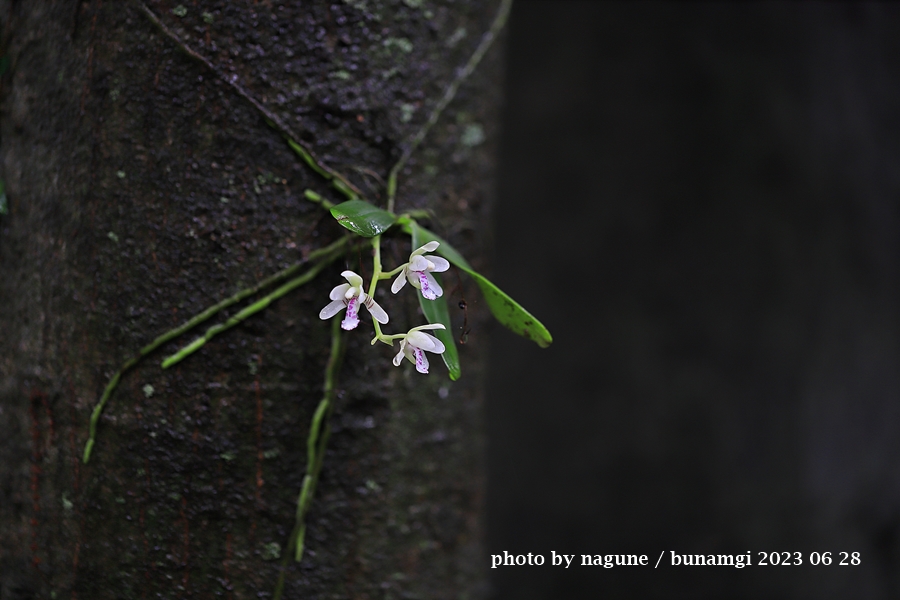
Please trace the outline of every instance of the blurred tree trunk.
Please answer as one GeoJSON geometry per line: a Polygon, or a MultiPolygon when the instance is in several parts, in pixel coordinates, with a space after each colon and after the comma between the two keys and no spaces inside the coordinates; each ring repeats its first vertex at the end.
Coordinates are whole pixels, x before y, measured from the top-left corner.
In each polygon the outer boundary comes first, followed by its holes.
{"type": "MultiPolygon", "coordinates": [[[[321,397],[330,327],[316,317],[343,268],[371,272],[365,251],[333,263],[316,280],[214,340],[177,367],[162,371],[159,360],[196,336],[194,331],[163,347],[124,377],[103,416],[92,461],[80,463],[90,412],[112,373],[144,344],[207,307],[336,239],[342,233],[329,216],[302,197],[307,187],[340,202],[326,182],[303,164],[252,104],[224,80],[230,78],[291,127],[330,166],[345,174],[372,202],[383,202],[383,183],[405,140],[419,128],[460,65],[464,64],[495,16],[496,4],[466,1],[227,2],[223,0],[147,1],[150,12],[214,68],[191,56],[149,18],[137,1],[0,2],[9,70],[2,78],[1,166],[10,212],[0,216],[0,561],[0,598],[270,597],[278,575],[306,463],[306,439],[311,415],[321,397]]],[[[332,434],[308,525],[305,560],[287,565],[285,598],[458,598],[482,596],[481,499],[483,489],[480,366],[486,348],[469,301],[470,344],[460,348],[464,377],[452,386],[438,358],[428,376],[390,366],[391,349],[371,346],[368,322],[348,336],[332,434]]],[[[501,53],[495,48],[467,82],[400,177],[398,209],[431,208],[439,231],[478,262],[486,226],[499,95],[501,53]]],[[[392,333],[423,322],[411,293],[391,300],[392,333]]],[[[398,237],[383,248],[386,269],[406,259],[409,242],[398,237]]],[[[452,273],[444,281],[453,312],[463,293],[452,273]]]]}

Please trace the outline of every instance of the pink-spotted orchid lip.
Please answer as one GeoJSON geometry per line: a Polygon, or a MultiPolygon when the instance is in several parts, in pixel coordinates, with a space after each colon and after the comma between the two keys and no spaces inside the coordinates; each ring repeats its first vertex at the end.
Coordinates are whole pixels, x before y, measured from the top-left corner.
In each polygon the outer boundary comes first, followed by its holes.
{"type": "Polygon", "coordinates": [[[389,322],[389,316],[372,298],[363,291],[363,278],[349,269],[340,274],[349,282],[337,286],[331,290],[329,297],[332,301],[320,311],[319,318],[325,320],[334,316],[342,310],[346,309],[345,316],[341,323],[342,330],[354,330],[360,322],[358,314],[360,306],[365,306],[374,319],[383,325],[389,322]]]}
{"type": "Polygon", "coordinates": [[[411,328],[400,341],[400,350],[393,360],[394,366],[400,366],[404,356],[415,365],[417,371],[424,374],[428,374],[429,363],[425,351],[441,355],[445,350],[444,344],[432,335],[426,333],[422,330],[446,329],[443,324],[429,324],[411,328]]]}
{"type": "Polygon", "coordinates": [[[434,300],[443,294],[443,290],[431,273],[436,272],[443,272],[449,269],[450,263],[444,258],[433,255],[425,255],[435,250],[441,245],[436,241],[432,241],[425,244],[411,253],[409,262],[405,264],[401,272],[393,282],[391,288],[392,293],[396,294],[409,281],[412,286],[420,290],[424,298],[434,300]]]}

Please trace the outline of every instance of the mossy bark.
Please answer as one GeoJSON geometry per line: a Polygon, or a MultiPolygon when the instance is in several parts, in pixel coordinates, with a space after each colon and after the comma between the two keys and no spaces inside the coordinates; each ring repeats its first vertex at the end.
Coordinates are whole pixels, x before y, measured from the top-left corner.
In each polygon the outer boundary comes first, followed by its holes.
{"type": "MultiPolygon", "coordinates": [[[[0,3],[10,69],[3,77],[0,158],[11,210],[0,218],[0,567],[3,598],[269,597],[275,586],[306,465],[306,431],[322,392],[330,329],[317,315],[343,268],[370,272],[369,254],[361,249],[170,370],[161,370],[160,359],[194,338],[189,334],[154,353],[124,377],[103,416],[91,463],[80,463],[90,412],[112,373],[144,344],[220,299],[269,275],[343,234],[328,215],[302,197],[307,187],[339,201],[325,180],[304,165],[250,103],[222,78],[232,78],[285,122],[328,164],[344,174],[374,203],[384,202],[383,181],[407,138],[414,133],[490,25],[497,4],[473,1],[218,2],[201,0],[146,2],[161,22],[215,67],[204,65],[153,24],[135,0],[0,3]]],[[[390,365],[391,348],[369,346],[368,322],[348,335],[331,439],[309,519],[304,560],[287,563],[285,598],[463,598],[483,595],[481,386],[486,340],[478,334],[482,311],[468,298],[468,324],[477,326],[461,352],[463,379],[451,384],[438,358],[428,376],[390,365]]],[[[400,176],[398,209],[433,208],[438,231],[477,262],[484,250],[498,108],[501,52],[495,46],[400,176]]],[[[392,332],[422,323],[412,291],[389,299],[392,332]]],[[[408,240],[387,237],[383,250],[385,266],[390,269],[409,253],[408,240]]],[[[452,274],[444,282],[453,312],[459,299],[475,289],[452,274]]]]}

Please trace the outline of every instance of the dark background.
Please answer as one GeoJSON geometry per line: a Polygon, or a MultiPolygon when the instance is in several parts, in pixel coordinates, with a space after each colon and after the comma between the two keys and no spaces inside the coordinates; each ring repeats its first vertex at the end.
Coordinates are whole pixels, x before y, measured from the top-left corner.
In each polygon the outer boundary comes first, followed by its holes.
{"type": "Polygon", "coordinates": [[[490,331],[488,553],[647,554],[652,564],[666,550],[661,568],[508,567],[491,570],[494,599],[666,598],[900,598],[900,330],[898,326],[898,234],[900,223],[900,8],[891,4],[643,4],[532,2],[517,0],[511,21],[493,278],[548,326],[556,341],[546,351],[497,327],[490,331]],[[734,553],[769,551],[832,552],[833,566],[669,567],[669,553],[734,553]],[[836,566],[839,551],[861,552],[861,566],[836,566]]]}

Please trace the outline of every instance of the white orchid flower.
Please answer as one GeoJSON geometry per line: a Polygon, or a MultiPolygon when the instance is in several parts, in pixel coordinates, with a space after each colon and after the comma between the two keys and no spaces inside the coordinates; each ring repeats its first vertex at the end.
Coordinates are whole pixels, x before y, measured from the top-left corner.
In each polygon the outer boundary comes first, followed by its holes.
{"type": "Polygon", "coordinates": [[[400,350],[393,360],[394,366],[400,366],[404,356],[411,362],[415,364],[417,371],[424,374],[428,373],[429,362],[424,351],[441,354],[446,350],[443,343],[432,335],[423,332],[423,330],[445,329],[443,324],[429,324],[415,327],[408,331],[400,341],[400,350]]]}
{"type": "Polygon", "coordinates": [[[434,300],[442,295],[443,291],[431,272],[446,272],[451,264],[442,257],[431,255],[425,255],[426,252],[432,252],[438,248],[439,242],[431,241],[412,252],[408,262],[392,284],[391,291],[396,294],[406,284],[407,278],[412,286],[420,290],[424,298],[434,300]]]}
{"type": "Polygon", "coordinates": [[[323,320],[329,319],[346,307],[346,313],[340,327],[345,330],[355,329],[359,323],[358,312],[360,305],[365,306],[376,321],[383,324],[388,323],[389,319],[387,314],[374,299],[363,291],[363,280],[361,276],[350,270],[346,270],[340,274],[349,282],[337,286],[331,290],[330,295],[331,302],[320,311],[319,318],[323,320]]]}

